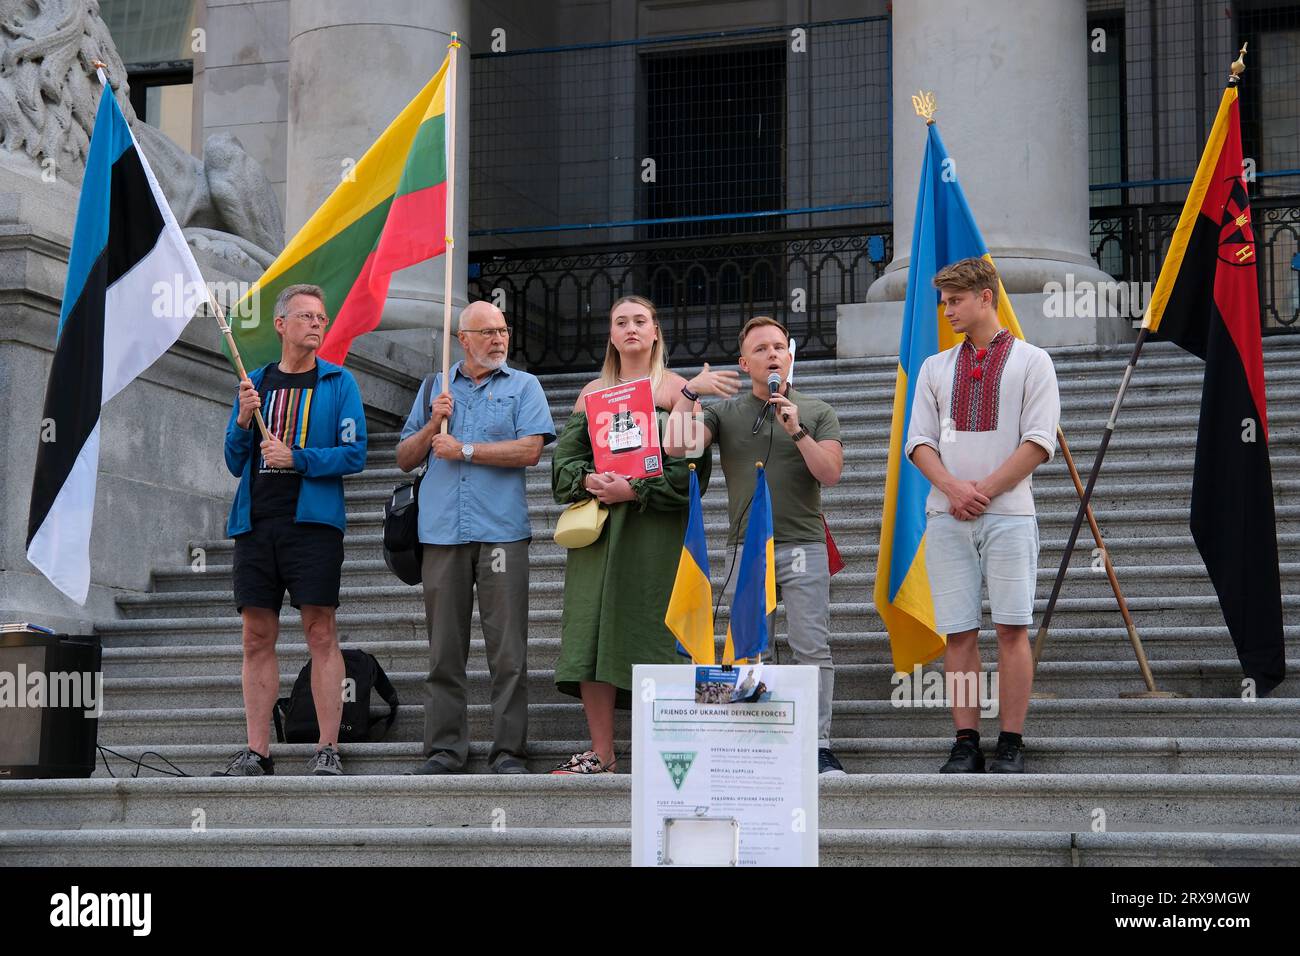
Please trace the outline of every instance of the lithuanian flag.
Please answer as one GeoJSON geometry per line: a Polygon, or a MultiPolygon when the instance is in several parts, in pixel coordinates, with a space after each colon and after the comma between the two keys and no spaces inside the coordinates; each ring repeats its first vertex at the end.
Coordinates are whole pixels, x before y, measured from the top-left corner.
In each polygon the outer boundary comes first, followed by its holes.
{"type": "Polygon", "coordinates": [[[354,339],[378,326],[392,273],[446,251],[446,95],[450,56],[433,77],[366,152],[262,276],[230,316],[233,334],[246,367],[250,370],[280,358],[280,343],[273,324],[274,303],[280,291],[290,284],[313,283],[324,289],[326,309],[332,320],[318,354],[327,361],[342,364],[354,339]]]}

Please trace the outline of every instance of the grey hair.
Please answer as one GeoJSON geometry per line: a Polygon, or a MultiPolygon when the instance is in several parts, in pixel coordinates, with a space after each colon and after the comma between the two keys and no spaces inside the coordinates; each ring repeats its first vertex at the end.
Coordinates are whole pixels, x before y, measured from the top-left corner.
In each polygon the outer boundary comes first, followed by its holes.
{"type": "Polygon", "coordinates": [[[287,308],[293,297],[304,294],[316,297],[324,304],[324,294],[322,288],[313,284],[295,284],[285,287],[279,294],[276,300],[273,315],[275,317],[287,317],[287,308]]]}

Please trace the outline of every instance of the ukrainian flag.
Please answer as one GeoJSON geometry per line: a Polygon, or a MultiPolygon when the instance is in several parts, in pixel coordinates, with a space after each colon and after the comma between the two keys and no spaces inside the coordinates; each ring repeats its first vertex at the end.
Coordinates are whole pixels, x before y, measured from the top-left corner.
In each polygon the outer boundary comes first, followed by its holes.
{"type": "Polygon", "coordinates": [[[677,652],[691,658],[694,664],[715,664],[714,626],[708,552],[703,520],[700,490],[694,463],[690,467],[689,504],[689,517],[676,578],[665,617],[665,625],[677,637],[677,652]]]}
{"type": "Polygon", "coordinates": [[[759,463],[746,533],[737,574],[737,584],[731,606],[723,663],[729,664],[758,657],[766,650],[768,643],[768,617],[776,608],[775,560],[771,502],[765,476],[765,469],[759,463]]]}
{"type": "MultiPolygon", "coordinates": [[[[939,656],[945,650],[945,638],[935,632],[933,603],[924,560],[925,503],[931,485],[903,454],[917,379],[925,359],[960,342],[941,312],[938,291],[930,283],[937,270],[968,257],[990,258],[936,126],[929,123],[915,216],[892,419],[881,535],[873,599],[890,635],[895,671],[906,672],[939,656]]],[[[1018,338],[1024,337],[999,279],[998,310],[1000,323],[1018,338]]]]}

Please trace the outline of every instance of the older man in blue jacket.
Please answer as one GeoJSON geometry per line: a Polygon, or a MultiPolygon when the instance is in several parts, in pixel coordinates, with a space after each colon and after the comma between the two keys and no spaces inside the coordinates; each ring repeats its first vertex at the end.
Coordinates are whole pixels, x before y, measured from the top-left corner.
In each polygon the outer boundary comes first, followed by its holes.
{"type": "Polygon", "coordinates": [[[282,357],[243,378],[225,435],[225,463],[240,480],[226,530],[235,540],[233,567],[234,599],[242,618],[243,666],[241,674],[249,742],[218,775],[256,776],[274,773],[269,747],[271,713],[279,691],[280,675],[275,651],[284,592],[288,589],[291,605],[299,610],[312,661],[312,690],[321,737],[307,768],[317,776],[343,773],[337,745],[345,671],[336,628],[345,525],[343,476],[364,470],[368,437],[359,388],[350,372],[315,356],[329,323],[320,287],[302,284],[286,287],[277,298],[273,322],[282,342],[282,357]],[[271,437],[263,439],[255,424],[255,411],[261,410],[271,437]]]}

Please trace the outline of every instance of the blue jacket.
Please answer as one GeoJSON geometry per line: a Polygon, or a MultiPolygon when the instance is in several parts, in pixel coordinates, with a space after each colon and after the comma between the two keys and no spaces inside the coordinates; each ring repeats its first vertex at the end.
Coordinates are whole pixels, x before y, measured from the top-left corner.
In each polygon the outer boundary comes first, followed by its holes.
{"type": "MultiPolygon", "coordinates": [[[[308,424],[307,447],[293,450],[294,467],[303,476],[294,521],[331,525],[344,532],[346,524],[342,476],[364,470],[367,453],[367,430],[359,388],[350,372],[317,357],[318,375],[308,424]]],[[[232,537],[251,531],[251,469],[262,438],[254,421],[247,430],[237,424],[239,406],[236,398],[227,427],[224,450],[226,464],[232,475],[241,478],[228,519],[227,534],[232,537]]],[[[255,387],[259,388],[269,364],[252,372],[249,377],[255,387]]]]}

